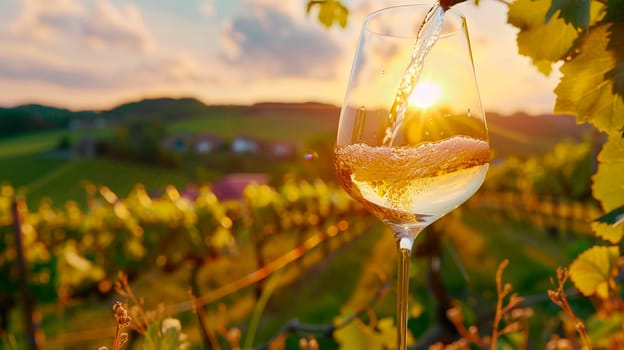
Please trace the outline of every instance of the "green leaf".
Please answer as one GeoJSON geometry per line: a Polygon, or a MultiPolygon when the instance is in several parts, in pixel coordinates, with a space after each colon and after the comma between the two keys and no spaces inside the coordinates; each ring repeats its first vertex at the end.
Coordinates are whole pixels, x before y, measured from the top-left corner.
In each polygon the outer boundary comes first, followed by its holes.
{"type": "Polygon", "coordinates": [[[622,237],[624,229],[622,225],[615,227],[613,225],[622,213],[617,211],[618,207],[621,210],[624,205],[624,170],[624,139],[617,134],[611,134],[607,140],[598,156],[598,168],[596,174],[592,177],[593,182],[592,189],[594,197],[601,203],[602,208],[607,214],[591,225],[597,235],[614,243],[618,243],[622,237]],[[610,214],[614,214],[612,220],[610,214]]]}
{"type": "Polygon", "coordinates": [[[248,349],[252,348],[252,347],[256,333],[260,324],[261,319],[268,302],[282,279],[284,269],[282,269],[271,275],[265,286],[259,299],[254,307],[249,321],[249,325],[243,348],[248,349]]]}
{"type": "Polygon", "coordinates": [[[609,295],[609,291],[615,287],[614,277],[617,273],[617,261],[619,257],[619,246],[613,246],[608,247],[600,246],[594,246],[584,252],[574,260],[570,266],[570,277],[576,287],[583,295],[588,296],[597,295],[602,298],[607,298],[609,295]]]}
{"type": "MultiPolygon", "coordinates": [[[[382,349],[389,348],[395,345],[396,337],[396,327],[392,318],[384,318],[379,320],[376,328],[371,327],[358,320],[349,323],[344,326],[337,329],[334,333],[334,338],[340,345],[340,349],[382,349]]],[[[351,311],[346,310],[333,322],[338,325],[341,321],[341,318],[348,317],[351,311]]],[[[412,335],[408,331],[408,345],[413,344],[414,340],[412,335]]]]}
{"type": "Polygon", "coordinates": [[[560,60],[567,56],[573,46],[579,34],[573,24],[568,24],[561,18],[551,18],[546,24],[544,22],[550,7],[550,0],[519,0],[509,4],[508,18],[508,22],[521,30],[517,36],[517,42],[520,54],[530,57],[540,72],[547,75],[551,72],[552,63],[560,60]]]}
{"type": "Polygon", "coordinates": [[[308,2],[306,9],[307,14],[309,14],[314,6],[319,8],[318,15],[318,21],[328,28],[332,26],[335,23],[339,25],[344,28],[347,24],[347,20],[349,12],[348,8],[343,5],[339,0],[312,0],[308,2]]]}
{"type": "Polygon", "coordinates": [[[608,349],[610,344],[613,339],[612,337],[621,332],[622,326],[624,323],[624,315],[620,312],[615,312],[609,315],[603,315],[599,313],[590,316],[586,322],[586,326],[590,342],[595,348],[608,349]]]}
{"type": "Polygon", "coordinates": [[[597,219],[595,220],[598,222],[605,223],[611,225],[615,227],[623,223],[624,221],[624,206],[621,206],[611,211],[597,219]]]}
{"type": "Polygon", "coordinates": [[[601,151],[598,155],[599,162],[597,171],[593,178],[593,185],[592,189],[595,198],[600,201],[602,207],[605,212],[609,212],[624,205],[624,167],[624,140],[617,133],[609,136],[601,151]]]}
{"type": "Polygon", "coordinates": [[[559,12],[558,18],[563,19],[567,24],[571,24],[577,28],[586,28],[589,26],[590,16],[590,0],[552,0],[551,5],[546,14],[546,21],[547,23],[558,10],[559,12]]]}
{"type": "Polygon", "coordinates": [[[65,246],[59,249],[59,258],[57,267],[59,274],[59,284],[66,286],[79,286],[85,283],[90,283],[101,280],[106,276],[106,272],[100,267],[96,265],[90,260],[83,256],[79,250],[77,243],[73,240],[70,240],[65,243],[65,246]]]}
{"type": "Polygon", "coordinates": [[[624,48],[624,35],[608,35],[612,33],[621,33],[624,29],[624,24],[603,24],[590,29],[588,34],[580,47],[580,53],[573,59],[564,63],[560,70],[563,76],[555,91],[557,98],[555,108],[555,113],[574,114],[579,122],[590,122],[600,130],[608,133],[617,132],[624,126],[624,101],[620,94],[616,94],[615,90],[624,89],[624,60],[618,61],[615,49],[621,52],[624,48]]]}
{"type": "Polygon", "coordinates": [[[160,348],[160,333],[159,331],[160,327],[159,322],[154,321],[149,324],[147,331],[145,334],[144,347],[145,350],[156,350],[160,348]]]}
{"type": "Polygon", "coordinates": [[[624,22],[624,0],[608,0],[607,7],[605,19],[612,22],[624,22]]]}

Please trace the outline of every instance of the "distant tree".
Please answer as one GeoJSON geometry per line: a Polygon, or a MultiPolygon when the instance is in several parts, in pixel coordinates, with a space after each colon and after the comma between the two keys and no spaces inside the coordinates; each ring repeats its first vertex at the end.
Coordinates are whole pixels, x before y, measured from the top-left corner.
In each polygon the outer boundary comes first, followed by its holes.
{"type": "Polygon", "coordinates": [[[39,105],[24,105],[12,108],[0,108],[0,137],[5,136],[9,136],[21,133],[40,131],[45,130],[66,128],[70,125],[70,121],[74,118],[91,116],[94,112],[73,112],[68,110],[39,105]]]}
{"type": "Polygon", "coordinates": [[[98,145],[98,150],[104,152],[103,155],[119,159],[170,168],[178,167],[179,160],[176,155],[162,147],[161,143],[166,135],[165,123],[160,120],[156,120],[141,118],[128,118],[124,124],[114,129],[112,138],[98,145]]]}
{"type": "Polygon", "coordinates": [[[58,150],[64,150],[62,151],[70,150],[72,147],[72,143],[70,138],[66,135],[64,135],[64,136],[60,138],[55,148],[58,150]]]}
{"type": "Polygon", "coordinates": [[[10,109],[12,110],[6,110],[0,113],[0,136],[8,136],[28,131],[31,129],[34,122],[31,115],[25,111],[10,109]]]}

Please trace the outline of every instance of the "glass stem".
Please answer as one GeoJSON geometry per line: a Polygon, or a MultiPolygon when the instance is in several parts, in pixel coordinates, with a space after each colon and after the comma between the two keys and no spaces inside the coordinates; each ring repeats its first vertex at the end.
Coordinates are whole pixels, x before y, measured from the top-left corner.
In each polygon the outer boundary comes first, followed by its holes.
{"type": "Polygon", "coordinates": [[[414,240],[412,237],[401,237],[397,240],[398,248],[398,268],[397,291],[397,350],[407,350],[407,331],[408,309],[409,272],[411,252],[414,240]]]}

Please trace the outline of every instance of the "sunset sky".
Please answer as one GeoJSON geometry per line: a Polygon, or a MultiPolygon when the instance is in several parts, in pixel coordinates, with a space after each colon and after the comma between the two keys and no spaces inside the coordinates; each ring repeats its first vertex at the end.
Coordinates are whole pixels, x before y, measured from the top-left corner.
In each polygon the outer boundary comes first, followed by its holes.
{"type": "MultiPolygon", "coordinates": [[[[347,28],[334,27],[328,30],[321,26],[314,15],[306,16],[304,0],[3,0],[0,4],[0,107],[35,102],[76,109],[105,109],[121,103],[146,97],[175,96],[194,96],[209,104],[246,104],[262,101],[315,101],[340,104],[343,98],[360,25],[366,13],[386,5],[407,2],[383,0],[343,0],[351,11],[347,28]]],[[[541,76],[529,63],[529,59],[518,55],[515,40],[515,29],[506,23],[507,5],[494,0],[482,0],[478,7],[465,3],[457,6],[467,17],[483,104],[486,110],[510,113],[523,110],[533,113],[550,112],[554,102],[552,91],[559,78],[556,68],[550,77],[541,76]]]]}

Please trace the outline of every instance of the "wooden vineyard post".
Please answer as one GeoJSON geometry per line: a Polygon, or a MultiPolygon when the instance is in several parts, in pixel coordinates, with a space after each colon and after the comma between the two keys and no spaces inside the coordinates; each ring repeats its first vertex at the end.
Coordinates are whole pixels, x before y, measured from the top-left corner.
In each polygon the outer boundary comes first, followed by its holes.
{"type": "MultiPolygon", "coordinates": [[[[298,226],[296,230],[295,236],[296,234],[295,248],[303,248],[305,240],[305,230],[298,226]]],[[[304,271],[304,259],[302,258],[298,259],[295,263],[300,271],[304,271]]]]}
{"type": "Polygon", "coordinates": [[[325,258],[327,258],[334,249],[332,247],[332,237],[329,235],[325,220],[326,219],[323,219],[319,221],[318,225],[321,229],[322,234],[324,241],[322,246],[324,259],[325,258]]]}
{"type": "MultiPolygon", "coordinates": [[[[265,267],[265,262],[263,252],[263,247],[264,239],[263,234],[258,232],[257,227],[252,234],[252,238],[254,242],[254,248],[256,257],[256,261],[257,269],[261,269],[265,267]]],[[[255,289],[256,287],[256,299],[258,300],[262,294],[264,286],[264,281],[261,280],[256,283],[255,289]]]]}
{"type": "Polygon", "coordinates": [[[28,272],[24,249],[23,238],[21,227],[21,212],[25,206],[25,202],[21,199],[15,198],[12,203],[12,211],[15,240],[19,274],[19,292],[22,297],[23,316],[25,325],[25,331],[29,350],[37,350],[38,348],[37,340],[35,332],[35,327],[33,317],[34,305],[34,301],[28,286],[28,272]]]}

